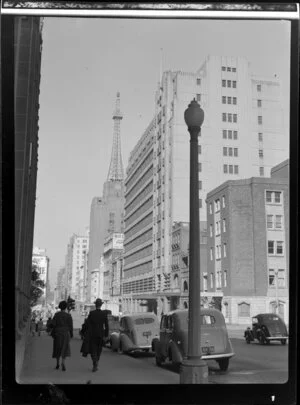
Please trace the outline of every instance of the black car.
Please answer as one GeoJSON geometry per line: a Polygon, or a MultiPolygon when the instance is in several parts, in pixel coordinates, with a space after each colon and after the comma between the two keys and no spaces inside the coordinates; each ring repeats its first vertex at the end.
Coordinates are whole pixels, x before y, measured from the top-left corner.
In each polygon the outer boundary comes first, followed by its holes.
{"type": "Polygon", "coordinates": [[[252,330],[249,326],[245,331],[243,336],[248,344],[256,340],[261,344],[270,344],[271,341],[280,341],[282,345],[286,344],[288,337],[287,327],[281,317],[276,314],[272,313],[266,313],[262,314],[259,314],[252,318],[252,330]]]}

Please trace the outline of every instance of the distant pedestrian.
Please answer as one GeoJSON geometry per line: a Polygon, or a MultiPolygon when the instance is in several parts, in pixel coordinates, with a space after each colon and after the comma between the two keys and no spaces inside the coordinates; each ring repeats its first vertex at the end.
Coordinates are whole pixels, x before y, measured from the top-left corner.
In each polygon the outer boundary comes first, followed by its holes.
{"type": "Polygon", "coordinates": [[[41,317],[40,319],[37,323],[36,326],[36,330],[38,334],[39,337],[41,334],[41,332],[43,328],[43,321],[41,317]]]}
{"type": "Polygon", "coordinates": [[[49,336],[51,334],[52,328],[52,319],[53,318],[49,317],[46,324],[46,330],[49,336]]]}
{"type": "Polygon", "coordinates": [[[30,331],[33,337],[34,335],[35,337],[36,327],[36,323],[34,318],[31,319],[30,327],[30,331]]]}
{"type": "Polygon", "coordinates": [[[62,370],[66,372],[65,362],[65,358],[71,356],[70,345],[70,340],[73,336],[73,323],[72,316],[66,312],[67,304],[66,300],[59,303],[60,312],[55,313],[52,322],[52,326],[53,328],[51,334],[54,339],[53,344],[53,349],[52,358],[56,358],[57,362],[56,369],[59,369],[60,363],[59,365],[60,356],[62,359],[62,370]]]}
{"type": "Polygon", "coordinates": [[[103,340],[108,338],[108,324],[107,313],[101,309],[103,302],[99,297],[95,302],[96,309],[90,312],[87,321],[87,330],[83,344],[81,350],[85,357],[89,352],[93,363],[93,367],[92,371],[94,372],[98,370],[98,364],[102,352],[103,340]]]}

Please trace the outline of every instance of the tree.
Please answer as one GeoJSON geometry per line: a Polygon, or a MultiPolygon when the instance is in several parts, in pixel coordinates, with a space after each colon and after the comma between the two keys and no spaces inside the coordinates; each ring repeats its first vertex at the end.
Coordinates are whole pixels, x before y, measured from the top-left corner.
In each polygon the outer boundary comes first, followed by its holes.
{"type": "Polygon", "coordinates": [[[32,264],[31,278],[30,299],[30,305],[31,307],[35,306],[40,297],[44,294],[43,290],[45,287],[45,283],[44,281],[40,279],[40,277],[37,264],[34,261],[32,264]]]}

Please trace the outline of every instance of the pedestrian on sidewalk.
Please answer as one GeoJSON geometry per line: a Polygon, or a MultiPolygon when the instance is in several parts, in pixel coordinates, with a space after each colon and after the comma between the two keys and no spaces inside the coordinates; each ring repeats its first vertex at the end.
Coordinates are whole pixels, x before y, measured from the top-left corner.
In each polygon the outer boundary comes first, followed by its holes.
{"type": "Polygon", "coordinates": [[[95,302],[96,309],[90,312],[87,321],[87,329],[86,338],[82,346],[87,345],[93,363],[93,367],[92,371],[94,372],[98,370],[98,364],[102,352],[103,340],[108,338],[108,323],[107,314],[101,310],[101,306],[103,305],[103,301],[98,297],[95,302]]]}
{"type": "Polygon", "coordinates": [[[36,327],[36,323],[34,318],[31,319],[30,327],[30,331],[33,337],[34,335],[35,337],[36,327]]]}
{"type": "Polygon", "coordinates": [[[36,330],[38,334],[39,337],[41,334],[41,332],[43,328],[43,321],[41,317],[40,319],[37,323],[36,326],[36,330]]]}
{"type": "Polygon", "coordinates": [[[56,313],[53,318],[52,323],[53,330],[52,328],[51,336],[54,338],[53,343],[53,349],[52,358],[56,358],[57,363],[56,365],[56,369],[59,369],[60,363],[59,365],[60,356],[62,359],[62,370],[66,372],[65,362],[65,358],[71,356],[70,345],[70,338],[73,338],[73,320],[71,315],[66,312],[67,306],[67,302],[62,300],[59,304],[59,308],[61,311],[56,313]]]}

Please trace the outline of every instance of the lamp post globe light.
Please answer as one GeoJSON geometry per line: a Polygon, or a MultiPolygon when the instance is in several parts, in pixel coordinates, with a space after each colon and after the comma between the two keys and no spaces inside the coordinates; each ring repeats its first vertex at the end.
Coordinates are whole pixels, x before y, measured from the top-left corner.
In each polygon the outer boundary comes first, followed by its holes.
{"type": "Polygon", "coordinates": [[[187,359],[183,360],[180,371],[180,384],[199,384],[208,383],[208,368],[206,362],[201,359],[201,344],[200,321],[200,308],[201,304],[200,293],[200,248],[199,203],[198,180],[199,176],[198,171],[198,137],[204,118],[204,112],[194,98],[185,111],[184,116],[190,135],[190,216],[189,243],[189,302],[188,317],[189,321],[188,326],[188,350],[187,359]]]}

